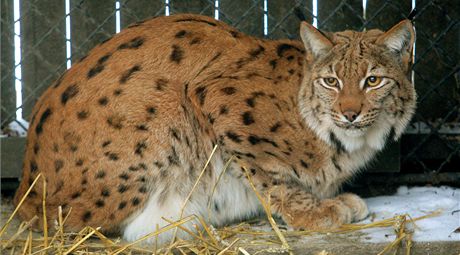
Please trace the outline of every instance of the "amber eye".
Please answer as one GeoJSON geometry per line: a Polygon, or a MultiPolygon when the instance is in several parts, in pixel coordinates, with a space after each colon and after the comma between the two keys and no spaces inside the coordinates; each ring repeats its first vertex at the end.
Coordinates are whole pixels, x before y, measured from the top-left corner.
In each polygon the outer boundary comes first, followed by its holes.
{"type": "Polygon", "coordinates": [[[336,78],[330,77],[326,77],[328,78],[324,78],[325,83],[329,86],[334,87],[338,85],[338,80],[336,78]]]}
{"type": "Polygon", "coordinates": [[[369,76],[366,80],[365,84],[370,87],[374,87],[380,84],[381,80],[382,80],[381,77],[371,76],[369,76]]]}

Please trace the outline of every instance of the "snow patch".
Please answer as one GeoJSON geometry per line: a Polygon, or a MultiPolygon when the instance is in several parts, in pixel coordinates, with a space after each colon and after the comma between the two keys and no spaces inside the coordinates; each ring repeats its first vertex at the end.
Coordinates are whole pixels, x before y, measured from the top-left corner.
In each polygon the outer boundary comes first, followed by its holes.
{"type": "MultiPolygon", "coordinates": [[[[383,196],[370,198],[366,199],[367,204],[370,212],[375,214],[374,221],[384,220],[398,215],[407,214],[414,218],[422,216],[441,210],[441,215],[420,220],[415,222],[413,240],[421,242],[426,241],[460,241],[460,233],[455,232],[460,226],[460,189],[448,187],[414,187],[410,188],[403,186],[398,189],[397,193],[391,196],[383,196]]],[[[375,243],[391,241],[395,239],[395,233],[393,228],[390,227],[386,228],[378,228],[362,230],[366,234],[362,241],[375,243]]],[[[372,219],[367,219],[359,223],[370,223],[372,219]]]]}

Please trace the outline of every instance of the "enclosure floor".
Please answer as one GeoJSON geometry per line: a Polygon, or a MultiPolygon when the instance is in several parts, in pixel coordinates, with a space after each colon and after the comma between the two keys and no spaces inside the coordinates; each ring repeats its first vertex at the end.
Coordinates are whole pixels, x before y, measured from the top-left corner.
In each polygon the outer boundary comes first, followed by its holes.
{"type": "MultiPolygon", "coordinates": [[[[322,251],[326,251],[332,255],[362,255],[377,254],[382,251],[389,242],[375,243],[364,243],[359,240],[364,233],[356,232],[344,234],[318,234],[310,236],[294,237],[288,237],[287,240],[293,250],[294,254],[317,255],[322,251]]],[[[460,255],[460,241],[458,242],[414,242],[411,254],[416,255],[438,254],[447,255],[460,255]]],[[[10,198],[1,198],[1,227],[5,224],[14,209],[10,198]]],[[[0,239],[8,241],[18,228],[21,223],[16,217],[9,225],[6,233],[0,239]]],[[[244,246],[243,243],[249,243],[254,240],[246,239],[242,239],[240,245],[244,246]]],[[[33,232],[34,238],[38,238],[42,237],[41,233],[33,232]]],[[[258,250],[255,246],[254,250],[246,249],[252,254],[258,250]]],[[[258,225],[257,228],[266,228],[262,225],[258,225]]],[[[266,245],[260,249],[268,249],[266,245]]],[[[258,253],[256,254],[273,254],[272,253],[258,253]]],[[[23,238],[25,239],[25,234],[23,238]]],[[[405,254],[401,252],[400,254],[405,254]]]]}

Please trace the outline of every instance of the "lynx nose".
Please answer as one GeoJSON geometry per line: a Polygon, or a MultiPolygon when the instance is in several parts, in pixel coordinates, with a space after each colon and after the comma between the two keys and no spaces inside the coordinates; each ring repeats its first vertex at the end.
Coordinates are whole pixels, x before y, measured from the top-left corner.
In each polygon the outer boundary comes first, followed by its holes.
{"type": "Polygon", "coordinates": [[[356,112],[351,110],[350,110],[343,112],[343,114],[348,121],[351,122],[355,121],[359,115],[360,114],[356,112]]]}

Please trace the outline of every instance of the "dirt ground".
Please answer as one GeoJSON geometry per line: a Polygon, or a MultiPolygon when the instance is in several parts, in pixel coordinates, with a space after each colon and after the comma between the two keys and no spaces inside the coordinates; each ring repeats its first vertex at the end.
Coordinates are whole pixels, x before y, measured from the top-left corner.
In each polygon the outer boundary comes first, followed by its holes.
{"type": "MultiPolygon", "coordinates": [[[[288,237],[287,240],[292,249],[294,254],[311,255],[323,254],[332,255],[360,255],[379,254],[389,243],[379,243],[375,244],[369,243],[364,243],[359,241],[361,234],[358,232],[343,234],[319,234],[307,236],[295,237],[288,237]],[[321,253],[321,251],[326,251],[329,253],[321,253]]],[[[460,241],[458,242],[414,242],[412,248],[411,255],[460,255],[460,241]]],[[[5,224],[14,209],[10,198],[1,198],[1,227],[5,224]]],[[[270,247],[266,245],[263,247],[251,246],[254,248],[246,250],[251,254],[272,254],[280,253],[275,248],[267,251],[270,247]],[[256,252],[261,250],[267,250],[264,252],[256,252]]],[[[18,219],[14,219],[9,225],[6,233],[0,239],[8,241],[18,228],[20,223],[18,219]]],[[[255,241],[249,239],[242,239],[240,244],[249,243],[255,241]]],[[[9,250],[2,250],[0,254],[10,254],[9,250]]],[[[34,233],[33,236],[37,238],[42,237],[40,233],[34,233]]],[[[398,254],[405,254],[403,248],[398,254]]],[[[22,253],[19,250],[17,254],[22,253]]]]}

